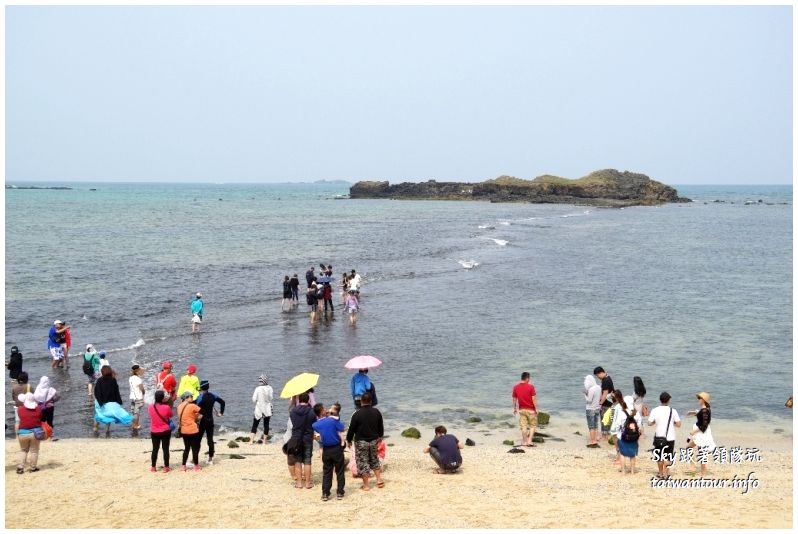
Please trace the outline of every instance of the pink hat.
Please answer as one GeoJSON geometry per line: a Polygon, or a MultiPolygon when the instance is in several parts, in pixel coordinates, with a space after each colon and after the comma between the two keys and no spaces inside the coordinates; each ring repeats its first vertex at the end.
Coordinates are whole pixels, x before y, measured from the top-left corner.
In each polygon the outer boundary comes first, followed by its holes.
{"type": "Polygon", "coordinates": [[[197,372],[197,368],[194,364],[190,364],[187,369],[188,373],[192,374],[197,372]]]}
{"type": "Polygon", "coordinates": [[[172,368],[172,364],[168,361],[164,361],[162,365],[162,368],[165,369],[170,369],[172,368]]]}

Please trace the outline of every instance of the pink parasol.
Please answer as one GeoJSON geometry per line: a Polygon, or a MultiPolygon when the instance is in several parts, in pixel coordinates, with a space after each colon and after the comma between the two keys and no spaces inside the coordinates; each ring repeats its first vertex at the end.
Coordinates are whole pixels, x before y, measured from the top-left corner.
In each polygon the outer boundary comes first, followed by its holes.
{"type": "Polygon", "coordinates": [[[383,363],[377,358],[373,356],[369,355],[360,355],[352,358],[345,364],[345,368],[352,369],[366,369],[376,367],[383,363]]]}

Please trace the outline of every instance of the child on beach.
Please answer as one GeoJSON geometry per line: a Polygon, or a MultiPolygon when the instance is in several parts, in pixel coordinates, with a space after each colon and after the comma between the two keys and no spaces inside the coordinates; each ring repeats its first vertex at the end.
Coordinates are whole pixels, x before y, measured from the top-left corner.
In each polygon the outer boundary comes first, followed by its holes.
{"type": "Polygon", "coordinates": [[[356,324],[359,310],[359,303],[355,295],[354,291],[350,290],[345,300],[345,309],[349,315],[350,324],[352,325],[356,324]]]}

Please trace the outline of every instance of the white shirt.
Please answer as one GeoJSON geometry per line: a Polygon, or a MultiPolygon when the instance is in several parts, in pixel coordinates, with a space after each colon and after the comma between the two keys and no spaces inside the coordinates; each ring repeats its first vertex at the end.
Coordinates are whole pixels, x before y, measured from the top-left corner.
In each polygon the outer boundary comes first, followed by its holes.
{"type": "Polygon", "coordinates": [[[361,285],[361,279],[360,275],[356,273],[353,278],[352,278],[350,283],[350,287],[355,287],[353,288],[359,289],[361,285]]]}
{"type": "Polygon", "coordinates": [[[144,394],[139,386],[142,384],[142,380],[138,375],[133,375],[129,378],[130,392],[130,400],[144,400],[144,394]]]}
{"type": "Polygon", "coordinates": [[[667,441],[676,441],[676,435],[674,423],[681,421],[678,414],[675,409],[672,412],[671,422],[666,435],[666,427],[672,408],[668,406],[661,405],[651,410],[650,414],[648,419],[649,423],[655,422],[656,424],[654,436],[664,437],[665,435],[667,441]]]}
{"type": "MultiPolygon", "coordinates": [[[[615,411],[611,430],[615,432],[619,439],[621,435],[628,416],[632,414],[633,409],[633,400],[631,396],[624,397],[624,401],[627,405],[627,412],[624,412],[619,402],[614,408],[615,411]]],[[[633,419],[637,422],[638,426],[642,426],[642,417],[640,413],[636,413],[633,419]]]]}
{"type": "Polygon", "coordinates": [[[253,394],[252,401],[255,405],[254,413],[254,417],[258,419],[265,417],[272,417],[272,410],[273,388],[269,385],[261,385],[256,387],[253,394]]]}

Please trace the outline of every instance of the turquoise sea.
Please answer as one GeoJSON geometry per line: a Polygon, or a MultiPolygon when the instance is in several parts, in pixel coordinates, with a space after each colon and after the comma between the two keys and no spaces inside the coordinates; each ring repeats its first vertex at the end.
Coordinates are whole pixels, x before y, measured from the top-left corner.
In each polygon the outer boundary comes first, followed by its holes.
{"type": "MultiPolygon", "coordinates": [[[[371,373],[388,426],[463,421],[472,411],[491,429],[510,415],[510,391],[522,371],[530,370],[542,407],[556,416],[583,417],[582,380],[597,364],[605,367],[621,390],[631,390],[633,375],[643,377],[652,405],[662,389],[672,393],[676,409],[693,409],[696,391],[710,391],[715,418],[755,421],[764,417],[792,422],[784,402],[792,393],[792,186],[675,186],[694,203],[620,209],[557,205],[335,199],[349,191],[343,184],[295,184],[291,185],[42,183],[74,187],[69,191],[6,189],[6,355],[12,345],[20,346],[32,383],[48,372],[64,398],[56,405],[56,430],[63,436],[84,436],[90,433],[92,412],[79,362],[68,371],[49,371],[46,333],[56,317],[72,323],[73,355],[90,342],[102,349],[119,372],[123,398],[128,398],[127,371],[133,362],[147,367],[148,387],[161,361],[169,358],[181,375],[190,362],[227,402],[225,427],[243,429],[251,423],[251,395],[260,373],[268,374],[277,393],[287,379],[302,371],[319,372],[318,401],[342,401],[345,418],[351,413],[346,360],[357,354],[375,354],[385,364],[371,373]],[[356,328],[340,313],[310,326],[303,299],[297,312],[283,313],[280,308],[283,275],[300,274],[318,263],[332,263],[337,274],[353,268],[364,275],[362,313],[356,328]],[[201,335],[191,336],[189,302],[196,291],[203,292],[206,309],[201,335]],[[460,262],[479,262],[474,269],[464,269],[460,262]]],[[[276,401],[273,428],[285,428],[287,401],[276,401]]],[[[14,421],[7,404],[6,423],[14,421]]]]}

